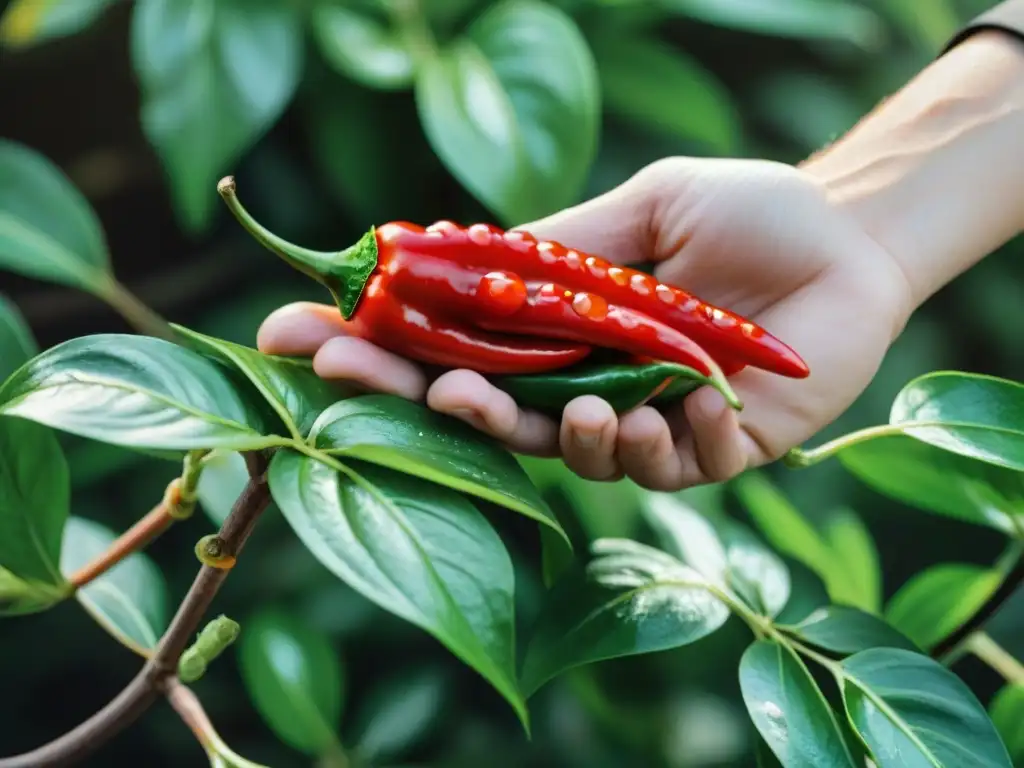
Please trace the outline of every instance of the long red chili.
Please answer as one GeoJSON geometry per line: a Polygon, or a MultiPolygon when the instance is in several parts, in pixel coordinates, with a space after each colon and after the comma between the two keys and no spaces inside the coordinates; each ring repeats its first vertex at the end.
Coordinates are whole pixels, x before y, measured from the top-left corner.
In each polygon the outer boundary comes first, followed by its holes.
{"type": "Polygon", "coordinates": [[[483,373],[526,373],[550,371],[580,361],[597,347],[691,366],[705,375],[724,363],[731,373],[747,365],[798,378],[809,374],[806,364],[789,347],[746,319],[707,304],[680,289],[660,283],[648,275],[516,231],[504,232],[490,225],[459,226],[445,221],[426,228],[396,221],[368,231],[354,246],[335,253],[311,251],[284,241],[255,222],[237,200],[233,179],[224,179],[217,188],[243,226],[266,247],[297,268],[325,285],[331,292],[351,332],[412,359],[445,366],[470,368],[483,373]]]}

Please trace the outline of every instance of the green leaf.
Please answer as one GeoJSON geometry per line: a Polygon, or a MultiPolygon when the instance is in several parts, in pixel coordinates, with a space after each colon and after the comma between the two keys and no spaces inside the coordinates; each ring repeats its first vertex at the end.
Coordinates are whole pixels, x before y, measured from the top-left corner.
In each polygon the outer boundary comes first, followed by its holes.
{"type": "Polygon", "coordinates": [[[244,622],[237,649],[242,679],[252,701],[267,724],[283,742],[313,758],[337,748],[337,731],[343,704],[345,677],[338,651],[325,636],[291,615],[275,608],[263,608],[244,622]]]}
{"type": "Polygon", "coordinates": [[[852,606],[871,613],[878,613],[881,608],[882,598],[881,567],[876,546],[870,533],[859,517],[852,510],[839,508],[825,516],[823,528],[824,537],[831,550],[835,566],[832,571],[837,575],[830,580],[830,592],[835,602],[852,606]]]}
{"type": "Polygon", "coordinates": [[[511,395],[521,406],[559,418],[566,405],[575,398],[589,394],[596,395],[607,401],[618,414],[648,402],[655,406],[665,403],[679,400],[702,386],[711,386],[717,389],[735,409],[741,405],[728,380],[718,371],[711,377],[705,377],[693,368],[672,363],[657,363],[638,366],[632,365],[584,363],[546,373],[491,377],[492,382],[499,388],[511,395]]]}
{"type": "Polygon", "coordinates": [[[1001,584],[1003,577],[998,571],[969,564],[950,563],[934,566],[918,573],[906,582],[890,599],[885,612],[887,621],[923,648],[929,649],[959,627],[978,611],[1001,584]]]}
{"type": "Polygon", "coordinates": [[[421,63],[416,77],[416,99],[425,135],[443,163],[463,186],[507,225],[537,219],[577,202],[583,191],[596,152],[601,110],[596,64],[586,42],[573,20],[553,5],[532,0],[504,0],[488,7],[468,28],[466,35],[421,63]]]}
{"type": "Polygon", "coordinates": [[[0,19],[0,45],[12,48],[23,48],[79,33],[94,23],[115,0],[76,0],[72,3],[65,0],[11,0],[0,19]]]}
{"type": "Polygon", "coordinates": [[[301,76],[303,56],[302,30],[297,5],[273,0],[139,0],[133,12],[131,32],[131,60],[142,93],[141,122],[146,136],[158,153],[169,178],[172,200],[184,229],[199,233],[209,227],[218,199],[215,189],[218,180],[277,120],[293,96],[301,76]]]}
{"type": "Polygon", "coordinates": [[[660,0],[662,5],[687,16],[714,25],[772,36],[810,39],[841,40],[866,48],[876,47],[883,39],[884,25],[874,12],[855,3],[842,0],[660,0]]]}
{"type": "Polygon", "coordinates": [[[940,768],[1012,768],[1006,749],[988,716],[972,691],[953,673],[927,656],[899,649],[879,648],[861,652],[841,661],[842,692],[849,720],[870,749],[877,768],[906,768],[910,766],[933,766],[940,768]]]}
{"type": "Polygon", "coordinates": [[[196,491],[200,506],[209,519],[219,528],[224,522],[249,480],[249,473],[244,459],[239,452],[217,452],[204,460],[203,468],[196,491]]]}
{"type": "Polygon", "coordinates": [[[107,246],[101,226],[89,203],[59,168],[47,158],[26,146],[0,138],[0,267],[31,278],[65,285],[104,295],[112,284],[107,246]]]}
{"type": "Polygon", "coordinates": [[[325,60],[337,71],[368,87],[386,89],[399,89],[411,86],[413,82],[414,62],[410,51],[401,37],[384,22],[359,10],[345,7],[332,0],[320,0],[312,9],[311,20],[313,35],[325,60]]]}
{"type": "Polygon", "coordinates": [[[319,461],[287,450],[278,452],[270,464],[269,481],[273,497],[296,534],[323,565],[357,591],[386,610],[427,631],[488,680],[511,704],[525,726],[528,721],[525,703],[516,683],[514,645],[514,578],[511,560],[499,536],[481,513],[458,494],[446,488],[369,464],[351,462],[340,471],[319,461]]]}
{"type": "Polygon", "coordinates": [[[20,616],[46,610],[66,598],[69,594],[67,585],[63,583],[59,586],[44,582],[20,579],[4,568],[0,568],[0,617],[20,616]]]}
{"type": "Polygon", "coordinates": [[[568,543],[568,538],[551,510],[525,472],[512,455],[497,443],[463,422],[399,397],[375,394],[356,397],[336,403],[321,414],[311,431],[310,438],[318,449],[332,456],[359,459],[461,491],[521,513],[550,527],[568,543]]]}
{"type": "Polygon", "coordinates": [[[789,573],[783,561],[743,526],[725,519],[713,523],[684,502],[678,495],[665,493],[647,493],[643,500],[643,514],[657,534],[664,549],[700,573],[712,584],[743,599],[752,610],[774,617],[785,607],[790,595],[789,573]]]}
{"type": "Polygon", "coordinates": [[[994,377],[951,371],[938,371],[919,377],[903,388],[894,401],[890,415],[890,424],[901,427],[903,433],[934,446],[956,454],[1024,473],[1024,384],[994,377]]]}
{"type": "Polygon", "coordinates": [[[645,37],[638,33],[625,33],[621,31],[591,36],[590,41],[599,70],[603,103],[607,109],[637,124],[672,138],[698,141],[717,155],[735,155],[741,143],[741,125],[738,111],[726,87],[696,60],[653,37],[645,37]]]}
{"type": "Polygon", "coordinates": [[[1018,764],[1024,760],[1024,683],[1011,683],[1006,685],[998,692],[989,705],[989,714],[997,730],[1000,734],[1011,756],[1018,764]]]}
{"type": "Polygon", "coordinates": [[[837,456],[846,469],[878,492],[926,511],[937,513],[979,525],[984,525],[1008,534],[1020,536],[1024,526],[1024,473],[967,458],[902,435],[877,438],[851,445],[841,450],[837,456]]]}
{"type": "Polygon", "coordinates": [[[377,765],[387,764],[400,758],[425,739],[438,724],[444,712],[444,680],[435,669],[426,668],[413,673],[395,674],[370,691],[357,717],[356,734],[353,738],[354,752],[362,763],[377,765]]]}
{"type": "Polygon", "coordinates": [[[791,649],[767,640],[759,640],[751,645],[742,656],[739,669],[740,686],[746,707],[758,731],[785,768],[821,768],[839,766],[855,768],[857,764],[844,739],[836,716],[804,664],[791,649]]]}
{"type": "Polygon", "coordinates": [[[184,450],[205,448],[256,449],[274,442],[262,436],[264,427],[262,414],[245,401],[220,366],[192,351],[162,340],[136,335],[102,334],[72,339],[46,351],[22,367],[0,388],[0,413],[30,420],[84,437],[136,449],[184,450]]]}
{"type": "Polygon", "coordinates": [[[629,540],[603,539],[592,543],[594,558],[586,568],[570,570],[548,593],[532,632],[523,664],[522,683],[525,692],[530,695],[555,676],[569,669],[598,661],[665,650],[693,643],[720,628],[729,617],[729,608],[709,590],[712,586],[702,574],[665,553],[629,540]]]}
{"type": "Polygon", "coordinates": [[[19,580],[46,585],[61,587],[64,581],[59,568],[63,530],[69,514],[70,494],[69,470],[60,444],[52,431],[34,423],[0,416],[0,566],[19,580]]]}
{"type": "Polygon", "coordinates": [[[826,517],[823,529],[819,530],[809,521],[798,510],[764,474],[756,471],[748,471],[731,482],[742,503],[761,531],[776,550],[792,557],[805,564],[824,581],[832,601],[853,606],[871,612],[877,612],[880,606],[880,570],[873,541],[861,522],[852,511],[838,510],[826,517]]]}
{"type": "MultiPolygon", "coordinates": [[[[127,647],[145,657],[154,649],[168,624],[168,604],[167,587],[161,572],[145,553],[135,552],[104,573],[76,591],[75,596],[80,603],[106,631],[127,647]]],[[[76,571],[104,553],[117,538],[115,533],[99,523],[73,515],[68,519],[60,565],[64,574],[69,577],[76,571]]]]}
{"type": "Polygon", "coordinates": [[[817,610],[795,625],[782,628],[814,646],[841,654],[850,654],[875,647],[891,647],[920,652],[914,643],[885,621],[872,614],[847,606],[830,606],[817,610]]]}
{"type": "Polygon", "coordinates": [[[0,293],[0,384],[21,365],[39,352],[37,344],[25,319],[15,304],[4,295],[0,293]]]}
{"type": "Polygon", "coordinates": [[[822,580],[804,564],[792,558],[782,557],[789,571],[791,584],[790,597],[784,608],[775,618],[776,624],[781,625],[797,624],[807,618],[816,610],[830,605],[830,598],[822,580]]]}
{"type": "Polygon", "coordinates": [[[349,394],[343,387],[324,380],[313,371],[311,360],[304,358],[290,358],[263,354],[255,349],[199,333],[178,325],[171,326],[184,337],[185,343],[200,353],[237,370],[250,381],[281,419],[293,437],[299,440],[305,439],[317,418],[328,407],[349,394]]]}

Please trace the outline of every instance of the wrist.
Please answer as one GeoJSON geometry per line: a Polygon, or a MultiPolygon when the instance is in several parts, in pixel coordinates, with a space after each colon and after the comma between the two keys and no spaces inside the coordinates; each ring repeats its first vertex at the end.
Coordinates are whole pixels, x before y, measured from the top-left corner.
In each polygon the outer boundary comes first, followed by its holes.
{"type": "Polygon", "coordinates": [[[898,93],[888,99],[837,142],[806,161],[800,168],[818,183],[834,206],[852,215],[858,224],[893,260],[909,286],[912,309],[924,302],[931,294],[1024,229],[1024,44],[998,32],[983,32],[973,36],[931,64],[898,93]]]}

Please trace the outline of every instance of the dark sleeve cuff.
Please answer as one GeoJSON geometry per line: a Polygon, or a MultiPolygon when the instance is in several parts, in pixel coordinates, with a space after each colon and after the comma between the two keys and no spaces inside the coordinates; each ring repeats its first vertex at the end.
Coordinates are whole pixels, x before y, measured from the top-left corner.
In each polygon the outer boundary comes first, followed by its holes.
{"type": "Polygon", "coordinates": [[[945,53],[975,33],[986,30],[998,30],[1009,34],[1024,42],[1024,0],[1005,0],[1003,2],[975,18],[957,32],[955,36],[947,43],[942,52],[945,53]]]}

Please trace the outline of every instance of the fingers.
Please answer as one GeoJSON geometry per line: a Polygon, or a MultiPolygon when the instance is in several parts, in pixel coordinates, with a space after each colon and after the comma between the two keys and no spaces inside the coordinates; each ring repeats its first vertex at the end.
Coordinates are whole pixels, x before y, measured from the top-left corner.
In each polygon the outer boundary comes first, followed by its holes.
{"type": "Polygon", "coordinates": [[[289,356],[312,357],[327,340],[343,334],[344,321],[336,307],[307,302],[296,302],[277,309],[264,320],[257,333],[257,349],[266,354],[289,356]]]}
{"type": "Polygon", "coordinates": [[[382,349],[360,338],[345,336],[337,336],[326,341],[313,356],[313,368],[317,375],[326,380],[351,382],[377,392],[396,395],[410,400],[421,401],[427,392],[427,378],[417,366],[406,359],[382,349]]]}
{"type": "MultiPolygon", "coordinates": [[[[710,387],[702,387],[684,400],[683,406],[692,435],[692,456],[704,477],[711,482],[720,482],[730,479],[744,471],[748,462],[748,454],[742,436],[737,412],[729,407],[721,393],[710,387]]],[[[687,447],[681,446],[681,453],[685,453],[687,447]]]]}
{"type": "Polygon", "coordinates": [[[445,372],[432,383],[426,397],[427,406],[434,410],[459,418],[502,442],[512,450],[521,453],[540,456],[558,456],[558,427],[549,419],[537,413],[521,410],[510,395],[496,387],[476,372],[462,369],[445,372]]]}
{"type": "Polygon", "coordinates": [[[565,464],[577,474],[586,479],[605,481],[618,479],[622,473],[616,454],[618,427],[618,420],[614,411],[607,402],[593,395],[586,395],[569,402],[564,410],[559,436],[559,442],[565,464]]]}
{"type": "Polygon", "coordinates": [[[628,476],[643,487],[660,491],[675,491],[698,480],[699,473],[694,466],[684,464],[684,456],[677,452],[669,426],[662,414],[650,407],[642,407],[624,415],[619,424],[618,454],[623,469],[628,476]]]}

